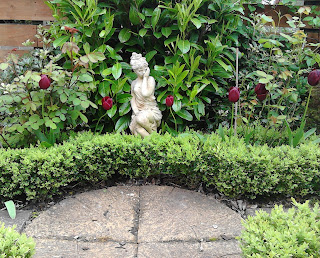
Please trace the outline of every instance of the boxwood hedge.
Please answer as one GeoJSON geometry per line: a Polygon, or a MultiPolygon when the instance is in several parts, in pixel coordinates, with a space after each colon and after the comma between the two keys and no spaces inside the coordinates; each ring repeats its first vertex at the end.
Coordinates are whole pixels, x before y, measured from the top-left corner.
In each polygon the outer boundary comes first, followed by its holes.
{"type": "Polygon", "coordinates": [[[13,199],[24,194],[28,200],[39,200],[46,199],[60,192],[63,186],[78,183],[95,183],[99,181],[110,179],[112,175],[124,175],[137,178],[166,174],[184,182],[189,186],[196,185],[201,182],[215,187],[222,193],[231,197],[245,197],[254,198],[259,195],[267,196],[274,194],[297,196],[303,196],[309,194],[320,195],[320,146],[310,143],[305,143],[296,148],[284,145],[272,148],[265,145],[261,146],[247,146],[242,139],[232,138],[224,141],[216,134],[201,136],[195,133],[185,133],[175,137],[168,134],[162,135],[154,134],[144,139],[130,135],[113,134],[97,135],[87,132],[81,133],[60,145],[56,145],[50,148],[32,147],[24,149],[0,149],[0,199],[13,199]]]}

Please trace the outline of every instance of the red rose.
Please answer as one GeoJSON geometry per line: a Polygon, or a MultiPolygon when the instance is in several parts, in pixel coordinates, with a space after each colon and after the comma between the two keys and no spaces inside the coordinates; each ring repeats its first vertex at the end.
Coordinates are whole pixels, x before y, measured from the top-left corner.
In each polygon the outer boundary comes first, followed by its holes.
{"type": "Polygon", "coordinates": [[[231,87],[229,90],[228,98],[229,100],[230,101],[234,103],[238,101],[240,96],[240,91],[238,87],[231,87]]]}
{"type": "Polygon", "coordinates": [[[255,93],[257,94],[257,98],[261,101],[263,101],[266,97],[269,91],[267,89],[266,91],[265,84],[261,83],[258,83],[255,88],[255,93]]]}
{"type": "Polygon", "coordinates": [[[106,110],[107,110],[111,109],[113,105],[113,101],[112,98],[111,98],[107,96],[107,97],[102,98],[102,107],[106,110]]]}
{"type": "Polygon", "coordinates": [[[166,106],[171,107],[173,105],[174,101],[174,97],[172,95],[168,95],[165,101],[166,105],[166,106]]]}
{"type": "Polygon", "coordinates": [[[310,72],[308,76],[308,82],[311,86],[315,86],[319,84],[320,78],[320,70],[314,70],[310,72]]]}
{"type": "Polygon", "coordinates": [[[39,85],[40,89],[46,89],[50,87],[51,83],[51,82],[47,75],[41,75],[41,80],[40,78],[39,85]]]}

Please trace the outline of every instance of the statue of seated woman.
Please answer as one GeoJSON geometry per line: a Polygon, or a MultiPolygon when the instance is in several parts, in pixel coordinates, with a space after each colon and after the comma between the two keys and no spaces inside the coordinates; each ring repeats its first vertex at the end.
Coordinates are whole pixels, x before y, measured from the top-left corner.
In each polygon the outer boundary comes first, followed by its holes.
{"type": "Polygon", "coordinates": [[[162,116],[161,112],[158,107],[156,101],[154,94],[155,90],[155,79],[150,75],[150,70],[147,62],[145,58],[140,54],[134,52],[131,57],[130,64],[137,77],[131,84],[131,93],[132,97],[131,101],[132,115],[132,119],[129,127],[132,134],[136,135],[140,135],[144,137],[152,133],[157,131],[157,127],[160,125],[162,116]]]}

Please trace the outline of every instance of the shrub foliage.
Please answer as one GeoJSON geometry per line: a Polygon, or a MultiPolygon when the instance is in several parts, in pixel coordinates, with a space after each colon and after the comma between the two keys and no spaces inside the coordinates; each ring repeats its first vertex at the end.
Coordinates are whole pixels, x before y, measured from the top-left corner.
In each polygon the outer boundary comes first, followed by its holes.
{"type": "Polygon", "coordinates": [[[30,258],[34,254],[35,244],[34,240],[32,238],[28,238],[25,234],[20,234],[16,231],[14,227],[13,228],[9,227],[5,228],[3,223],[0,222],[0,256],[1,258],[10,257],[19,257],[30,258]]]}
{"type": "Polygon", "coordinates": [[[168,134],[162,135],[154,134],[144,139],[135,136],[118,134],[96,135],[89,133],[82,133],[61,145],[56,145],[47,149],[36,147],[25,149],[0,149],[0,197],[4,199],[11,199],[25,194],[27,199],[32,200],[46,199],[59,192],[61,187],[76,183],[96,183],[103,180],[108,180],[112,175],[117,174],[133,177],[145,177],[163,174],[174,177],[190,187],[195,186],[202,182],[214,186],[221,192],[228,196],[234,197],[243,196],[254,198],[258,195],[287,194],[294,195],[320,194],[320,179],[319,175],[320,167],[320,150],[317,145],[310,143],[301,144],[298,148],[283,146],[271,148],[266,146],[247,146],[243,140],[234,138],[223,140],[216,134],[205,136],[194,133],[184,133],[175,138],[168,134]]]}
{"type": "Polygon", "coordinates": [[[245,228],[240,238],[241,244],[241,248],[245,257],[320,257],[320,226],[319,205],[317,205],[312,209],[310,209],[308,201],[304,204],[300,204],[293,200],[293,202],[296,207],[291,209],[287,212],[283,211],[283,206],[276,206],[269,214],[264,211],[258,211],[255,217],[249,217],[243,224],[245,228]]]}

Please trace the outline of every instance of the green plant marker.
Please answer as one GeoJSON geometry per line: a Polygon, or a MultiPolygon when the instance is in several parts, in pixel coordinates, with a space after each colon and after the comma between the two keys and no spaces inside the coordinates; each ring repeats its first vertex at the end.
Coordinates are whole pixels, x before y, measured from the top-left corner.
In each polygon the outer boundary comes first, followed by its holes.
{"type": "Polygon", "coordinates": [[[6,202],[5,201],[5,205],[9,214],[9,216],[13,219],[17,218],[16,217],[16,210],[14,202],[11,200],[6,202]]]}

